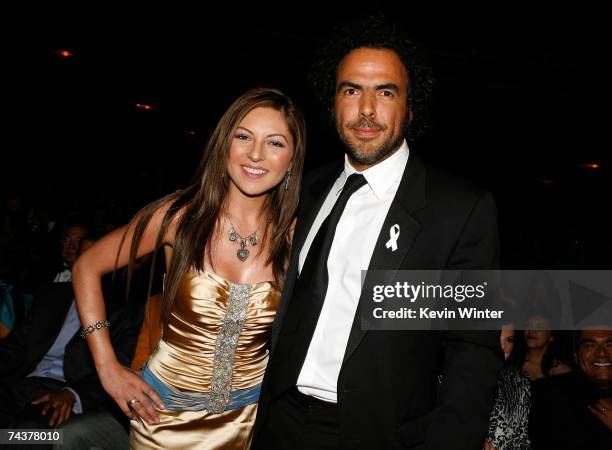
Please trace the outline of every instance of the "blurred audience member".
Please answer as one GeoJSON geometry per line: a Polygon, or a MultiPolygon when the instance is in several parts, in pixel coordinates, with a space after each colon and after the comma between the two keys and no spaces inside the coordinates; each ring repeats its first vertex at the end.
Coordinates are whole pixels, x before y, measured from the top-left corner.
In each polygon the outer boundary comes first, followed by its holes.
{"type": "Polygon", "coordinates": [[[13,287],[0,278],[0,339],[5,338],[11,331],[15,318],[15,307],[14,300],[11,293],[13,291],[13,287]]]}
{"type": "Polygon", "coordinates": [[[4,250],[3,245],[0,245],[0,340],[7,336],[12,328],[16,318],[15,289],[12,281],[10,263],[7,253],[2,250],[4,250]]]}
{"type": "Polygon", "coordinates": [[[485,450],[527,450],[531,449],[530,441],[527,433],[531,400],[531,392],[530,383],[526,373],[514,360],[510,358],[513,351],[515,334],[514,324],[503,325],[500,336],[501,347],[504,353],[505,365],[498,378],[498,391],[493,404],[485,446],[485,450]]]}
{"type": "MultiPolygon", "coordinates": [[[[85,340],[80,337],[80,323],[76,310],[71,283],[63,281],[49,284],[36,293],[33,309],[24,324],[19,325],[0,343],[0,428],[44,428],[55,427],[68,420],[75,414],[94,410],[109,400],[100,383],[85,340]]],[[[137,303],[124,305],[131,310],[122,312],[117,308],[108,307],[111,337],[116,346],[120,360],[126,365],[131,361],[142,316],[137,303]]],[[[74,228],[72,234],[70,227],[65,230],[70,237],[62,252],[66,262],[74,263],[72,246],[83,238],[81,228],[74,228]]],[[[82,246],[83,252],[90,243],[86,241],[82,246]]]]}
{"type": "Polygon", "coordinates": [[[56,274],[52,282],[65,282],[72,281],[71,268],[78,256],[81,242],[88,232],[87,226],[82,223],[72,223],[65,228],[62,234],[60,242],[61,246],[62,266],[56,274]]]}
{"type": "Polygon", "coordinates": [[[589,328],[577,333],[575,344],[575,359],[578,368],[576,372],[548,378],[539,387],[538,392],[534,393],[529,428],[530,436],[534,450],[554,448],[556,449],[579,450],[587,449],[592,450],[612,448],[612,327],[601,327],[601,329],[589,328]]]}
{"type": "MultiPolygon", "coordinates": [[[[129,420],[116,405],[112,404],[104,408],[90,413],[82,414],[60,426],[64,429],[64,436],[63,443],[53,448],[60,450],[77,450],[94,448],[98,449],[115,450],[127,449],[129,437],[129,420]]],[[[161,335],[161,293],[151,297],[146,303],[143,323],[141,328],[131,366],[134,371],[140,371],[157,345],[161,335]]]]}
{"type": "Polygon", "coordinates": [[[522,362],[522,366],[532,381],[541,379],[545,377],[566,373],[571,371],[571,367],[563,361],[557,337],[551,330],[549,320],[544,316],[535,315],[530,317],[524,333],[524,338],[525,350],[522,362]]]}

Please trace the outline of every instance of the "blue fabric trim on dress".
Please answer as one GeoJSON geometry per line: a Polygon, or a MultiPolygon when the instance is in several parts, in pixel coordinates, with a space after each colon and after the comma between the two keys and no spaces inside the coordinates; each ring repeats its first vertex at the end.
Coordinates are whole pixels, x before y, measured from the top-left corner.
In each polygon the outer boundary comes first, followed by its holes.
{"type": "MultiPolygon", "coordinates": [[[[181,391],[173,387],[169,386],[154,375],[145,364],[141,372],[142,377],[155,391],[163,402],[165,409],[179,412],[184,411],[203,411],[208,409],[210,395],[206,393],[192,392],[181,391]]],[[[224,410],[226,411],[243,407],[258,401],[260,393],[261,383],[256,386],[246,389],[231,390],[229,401],[224,410]]]]}

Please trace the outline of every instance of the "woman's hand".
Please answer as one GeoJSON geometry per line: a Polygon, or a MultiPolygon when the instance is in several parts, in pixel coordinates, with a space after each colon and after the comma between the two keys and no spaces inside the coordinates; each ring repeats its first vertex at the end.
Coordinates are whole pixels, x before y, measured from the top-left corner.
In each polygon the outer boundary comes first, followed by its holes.
{"type": "Polygon", "coordinates": [[[155,391],[138,375],[129,369],[118,364],[107,368],[100,370],[100,379],[105,390],[117,403],[123,412],[131,419],[136,419],[135,414],[141,418],[149,425],[159,423],[159,415],[155,407],[156,406],[160,409],[164,409],[164,405],[155,391]]]}

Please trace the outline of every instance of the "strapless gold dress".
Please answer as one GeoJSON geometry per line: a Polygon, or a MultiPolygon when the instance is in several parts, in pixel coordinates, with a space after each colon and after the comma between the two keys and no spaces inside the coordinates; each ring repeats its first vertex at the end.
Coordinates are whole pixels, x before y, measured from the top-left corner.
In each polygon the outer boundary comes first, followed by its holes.
{"type": "Polygon", "coordinates": [[[191,270],[182,277],[167,327],[163,331],[163,336],[147,364],[147,368],[154,377],[173,390],[195,395],[210,394],[211,402],[207,410],[159,410],[160,424],[148,425],[142,420],[131,420],[130,447],[136,449],[249,449],[257,408],[256,402],[238,408],[223,410],[229,402],[229,392],[254,390],[261,383],[268,359],[267,341],[281,294],[274,282],[265,282],[249,285],[232,283],[216,274],[191,270]]]}

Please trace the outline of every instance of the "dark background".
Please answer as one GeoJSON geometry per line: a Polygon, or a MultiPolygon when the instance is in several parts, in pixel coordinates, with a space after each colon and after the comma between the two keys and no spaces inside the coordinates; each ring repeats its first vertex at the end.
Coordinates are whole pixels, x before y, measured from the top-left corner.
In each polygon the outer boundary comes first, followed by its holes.
{"type": "Polygon", "coordinates": [[[4,119],[5,127],[0,188],[3,194],[18,193],[30,204],[59,216],[73,210],[93,210],[112,201],[124,205],[125,219],[148,201],[188,184],[206,139],[227,106],[246,89],[262,85],[279,87],[292,96],[305,111],[309,125],[308,168],[342,155],[342,149],[307,84],[306,75],[313,52],[327,37],[331,28],[366,13],[384,11],[427,48],[437,81],[433,103],[433,131],[411,147],[426,159],[469,176],[493,192],[498,203],[504,266],[519,268],[555,268],[608,267],[612,246],[609,230],[610,155],[604,136],[609,115],[602,96],[609,80],[603,75],[609,55],[602,12],[587,8],[545,9],[536,13],[531,6],[505,5],[496,9],[432,7],[430,11],[416,11],[410,3],[370,3],[368,7],[328,2],[325,6],[306,3],[279,7],[229,5],[225,8],[188,11],[153,21],[143,16],[117,23],[122,14],[98,14],[95,10],[76,20],[52,22],[34,32],[22,32],[5,49],[4,119]],[[62,58],[56,51],[69,49],[75,56],[62,58]],[[138,103],[152,105],[151,111],[138,108],[138,103]]]}

